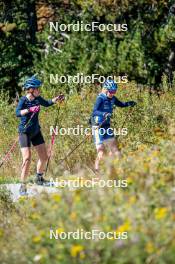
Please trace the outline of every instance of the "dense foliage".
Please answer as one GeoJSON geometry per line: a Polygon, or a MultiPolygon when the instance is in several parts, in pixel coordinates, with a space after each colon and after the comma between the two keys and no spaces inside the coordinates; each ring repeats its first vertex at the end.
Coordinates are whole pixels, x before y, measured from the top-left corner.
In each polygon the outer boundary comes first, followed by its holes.
{"type": "MultiPolygon", "coordinates": [[[[148,263],[174,263],[175,254],[174,233],[174,190],[173,185],[174,181],[175,131],[174,120],[175,116],[174,87],[172,91],[166,91],[167,87],[166,79],[163,79],[164,90],[160,95],[150,94],[145,90],[139,93],[134,83],[130,83],[128,89],[120,88],[118,98],[126,100],[131,98],[137,100],[138,104],[135,109],[117,109],[114,114],[112,126],[118,128],[123,126],[128,128],[128,136],[119,136],[118,140],[123,156],[120,160],[106,160],[101,171],[101,179],[127,180],[128,188],[102,188],[96,187],[91,189],[84,187],[77,189],[59,188],[59,193],[48,195],[44,194],[32,199],[21,198],[19,202],[14,204],[10,200],[9,195],[5,190],[0,192],[0,210],[1,214],[0,239],[1,255],[0,259],[2,263],[26,263],[104,263],[116,263],[120,264],[129,263],[137,264],[148,263]],[[60,240],[50,239],[50,228],[60,233],[82,229],[86,231],[97,229],[106,232],[110,231],[117,232],[128,232],[128,240],[80,240],[70,239],[60,240]]],[[[60,179],[74,180],[81,176],[85,179],[92,179],[95,173],[91,170],[95,152],[92,142],[88,141],[70,156],[64,163],[59,165],[59,160],[85,137],[57,135],[54,150],[47,177],[60,179]]],[[[62,105],[59,120],[59,126],[66,127],[74,127],[80,124],[87,126],[87,121],[96,94],[88,87],[80,94],[71,95],[66,104],[62,105]]],[[[4,151],[11,140],[12,141],[17,124],[11,114],[13,106],[9,106],[2,98],[0,111],[6,114],[1,114],[0,145],[4,145],[4,151]],[[10,123],[10,130],[7,132],[10,123]]],[[[1,170],[1,183],[18,179],[20,159],[18,148],[16,150],[10,161],[1,170]]],[[[49,126],[54,124],[54,118],[57,114],[57,106],[46,112],[42,109],[41,118],[42,128],[48,143],[50,139],[49,132],[49,126]]],[[[34,157],[31,168],[35,173],[34,157]]]]}
{"type": "Polygon", "coordinates": [[[175,20],[174,15],[173,1],[115,1],[73,1],[38,1],[30,0],[26,1],[17,0],[3,1],[0,6],[1,10],[0,39],[1,56],[0,81],[1,88],[8,90],[12,96],[16,90],[20,91],[20,82],[25,76],[33,71],[39,73],[39,75],[48,80],[50,73],[62,75],[62,74],[73,75],[80,71],[86,74],[96,73],[106,75],[128,75],[128,79],[132,80],[134,79],[139,83],[148,84],[155,87],[159,86],[163,73],[167,74],[170,84],[172,80],[172,73],[174,69],[175,20]],[[128,31],[116,32],[67,32],[66,36],[60,32],[49,32],[49,21],[57,21],[61,24],[75,23],[80,20],[86,23],[90,23],[94,21],[104,24],[114,23],[117,24],[127,24],[128,31]],[[45,18],[45,22],[40,25],[43,17],[45,18]],[[40,30],[37,32],[37,23],[40,30]]]}

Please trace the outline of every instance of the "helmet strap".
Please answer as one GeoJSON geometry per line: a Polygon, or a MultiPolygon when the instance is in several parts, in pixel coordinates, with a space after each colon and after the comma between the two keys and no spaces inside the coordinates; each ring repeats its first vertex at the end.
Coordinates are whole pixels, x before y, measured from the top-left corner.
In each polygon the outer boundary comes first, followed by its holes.
{"type": "Polygon", "coordinates": [[[35,99],[34,93],[34,89],[32,88],[31,87],[28,91],[30,92],[27,93],[30,93],[35,99]],[[32,91],[29,91],[30,89],[31,90],[32,89],[32,91]]]}

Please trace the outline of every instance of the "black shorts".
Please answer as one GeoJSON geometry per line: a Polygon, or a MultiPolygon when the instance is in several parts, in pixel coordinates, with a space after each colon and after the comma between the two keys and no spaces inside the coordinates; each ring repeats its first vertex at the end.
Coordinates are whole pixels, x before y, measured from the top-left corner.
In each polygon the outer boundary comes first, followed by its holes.
{"type": "Polygon", "coordinates": [[[45,143],[44,139],[40,130],[36,135],[32,136],[26,133],[19,133],[19,143],[21,148],[27,147],[31,147],[31,142],[33,146],[35,146],[45,143]]]}

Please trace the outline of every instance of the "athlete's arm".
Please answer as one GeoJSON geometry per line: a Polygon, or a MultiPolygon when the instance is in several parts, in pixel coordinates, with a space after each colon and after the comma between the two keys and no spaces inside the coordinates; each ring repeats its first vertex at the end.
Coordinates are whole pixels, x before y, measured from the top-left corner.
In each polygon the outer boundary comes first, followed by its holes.
{"type": "Polygon", "coordinates": [[[118,107],[125,107],[134,106],[136,103],[134,101],[122,102],[115,97],[114,96],[115,99],[114,104],[118,107]]]}
{"type": "Polygon", "coordinates": [[[17,106],[16,111],[16,116],[19,117],[23,116],[29,113],[29,110],[27,109],[23,109],[24,105],[24,100],[22,99],[21,98],[17,106]]]}
{"type": "Polygon", "coordinates": [[[105,113],[99,110],[102,103],[103,103],[103,99],[99,97],[98,96],[94,106],[93,112],[93,116],[103,116],[104,114],[105,113]]]}
{"type": "Polygon", "coordinates": [[[54,104],[55,103],[51,100],[46,100],[42,97],[40,96],[36,98],[39,100],[40,105],[45,106],[43,107],[48,107],[54,104]]]}

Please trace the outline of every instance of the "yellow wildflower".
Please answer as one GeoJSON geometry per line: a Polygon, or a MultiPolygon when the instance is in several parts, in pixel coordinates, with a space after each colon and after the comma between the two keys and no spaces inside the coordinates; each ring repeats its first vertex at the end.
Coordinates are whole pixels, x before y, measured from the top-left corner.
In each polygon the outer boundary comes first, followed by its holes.
{"type": "Polygon", "coordinates": [[[37,207],[37,203],[36,200],[32,199],[31,201],[31,205],[34,209],[35,208],[37,207]]]}
{"type": "Polygon", "coordinates": [[[40,218],[39,214],[35,213],[31,214],[31,219],[34,220],[39,220],[40,218]]]}
{"type": "Polygon", "coordinates": [[[52,195],[52,199],[56,202],[60,202],[61,198],[62,197],[58,194],[56,193],[52,195]]]}
{"type": "Polygon", "coordinates": [[[34,236],[32,239],[33,242],[35,243],[39,243],[41,240],[41,236],[39,234],[38,236],[34,236]]]}
{"type": "Polygon", "coordinates": [[[129,204],[131,205],[135,203],[136,201],[136,197],[135,196],[131,196],[130,198],[129,196],[129,204]]]}
{"type": "Polygon", "coordinates": [[[56,232],[59,234],[63,232],[64,232],[64,228],[60,227],[56,229],[56,232]]]}
{"type": "Polygon", "coordinates": [[[149,254],[152,254],[155,250],[155,248],[152,242],[148,242],[145,247],[145,251],[149,254]]]}
{"type": "Polygon", "coordinates": [[[155,216],[155,219],[159,220],[165,218],[167,214],[168,210],[166,207],[161,207],[163,208],[156,208],[154,212],[155,216]]]}
{"type": "Polygon", "coordinates": [[[121,232],[121,233],[124,232],[132,230],[131,229],[131,224],[129,220],[128,220],[125,222],[117,228],[116,232],[118,233],[121,232]]]}
{"type": "Polygon", "coordinates": [[[28,198],[24,196],[20,196],[18,201],[20,202],[18,203],[22,203],[28,198]]]}
{"type": "Polygon", "coordinates": [[[130,177],[128,177],[126,178],[127,182],[128,185],[133,183],[133,179],[130,177]]]}
{"type": "Polygon", "coordinates": [[[76,220],[77,216],[76,212],[72,212],[70,215],[71,220],[74,220],[72,221],[76,220]]]}
{"type": "Polygon", "coordinates": [[[149,169],[149,163],[148,162],[144,162],[143,164],[143,168],[146,170],[149,169]]]}
{"type": "Polygon", "coordinates": [[[138,147],[138,150],[141,151],[145,150],[146,149],[146,145],[142,144],[141,143],[138,147]]]}
{"type": "Polygon", "coordinates": [[[74,198],[75,202],[79,202],[81,199],[80,195],[76,193],[75,194],[74,198]]]}
{"type": "Polygon", "coordinates": [[[152,155],[152,157],[156,157],[159,156],[159,152],[156,150],[155,150],[151,153],[152,155]]]}
{"type": "Polygon", "coordinates": [[[77,257],[78,254],[82,253],[82,252],[84,249],[85,248],[81,245],[73,245],[71,248],[70,252],[72,257],[77,257]]]}

